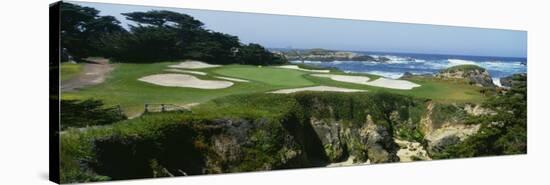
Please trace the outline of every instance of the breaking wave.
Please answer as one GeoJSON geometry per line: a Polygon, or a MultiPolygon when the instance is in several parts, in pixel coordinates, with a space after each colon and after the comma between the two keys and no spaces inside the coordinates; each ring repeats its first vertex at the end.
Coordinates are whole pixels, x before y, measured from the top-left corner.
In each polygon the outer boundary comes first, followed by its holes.
{"type": "MultiPolygon", "coordinates": [[[[477,59],[445,58],[435,55],[421,58],[410,56],[380,55],[369,55],[376,58],[384,57],[390,60],[382,62],[372,61],[332,61],[328,62],[324,61],[304,61],[305,64],[327,67],[334,67],[343,71],[361,73],[368,73],[383,76],[389,78],[400,78],[405,72],[409,72],[413,74],[434,74],[445,68],[460,65],[477,65],[488,70],[491,76],[496,79],[518,73],[524,73],[528,70],[525,62],[517,60],[502,60],[502,58],[495,58],[485,57],[477,59]]],[[[301,61],[290,61],[294,64],[301,63],[301,61]]],[[[493,80],[498,84],[497,80],[493,80]]]]}

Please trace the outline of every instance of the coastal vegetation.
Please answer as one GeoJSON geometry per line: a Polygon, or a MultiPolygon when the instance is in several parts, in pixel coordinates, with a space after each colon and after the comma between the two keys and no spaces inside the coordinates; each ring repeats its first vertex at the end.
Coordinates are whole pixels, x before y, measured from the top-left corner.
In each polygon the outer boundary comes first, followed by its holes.
{"type": "Polygon", "coordinates": [[[61,100],[60,105],[60,109],[68,111],[61,111],[60,120],[62,124],[60,125],[62,130],[73,127],[74,128],[79,128],[92,126],[99,125],[104,125],[109,124],[120,121],[126,119],[126,116],[122,113],[118,107],[104,107],[103,101],[91,99],[81,101],[77,100],[61,100]]]}
{"type": "Polygon", "coordinates": [[[492,97],[484,102],[484,106],[496,112],[493,114],[483,115],[472,117],[467,121],[471,124],[481,124],[480,130],[475,134],[456,145],[451,146],[442,152],[434,156],[436,158],[456,158],[482,156],[507,155],[512,154],[522,154],[527,153],[527,76],[518,75],[513,78],[515,82],[510,91],[500,95],[492,97]]]}
{"type": "Polygon", "coordinates": [[[445,69],[441,71],[442,73],[451,72],[451,73],[454,72],[463,71],[461,72],[467,73],[471,71],[479,70],[480,71],[485,71],[485,69],[477,65],[465,64],[467,65],[459,65],[450,67],[445,69]]]}
{"type": "Polygon", "coordinates": [[[131,25],[129,30],[124,29],[118,20],[111,16],[100,16],[98,10],[69,3],[63,3],[60,10],[62,21],[60,31],[61,35],[62,61],[74,60],[79,61],[84,58],[92,56],[104,56],[118,62],[146,63],[187,59],[194,59],[216,64],[230,64],[235,63],[257,65],[281,64],[287,62],[283,58],[270,52],[260,45],[252,43],[248,44],[241,44],[238,37],[205,29],[203,23],[188,15],[169,11],[128,12],[123,14],[128,20],[135,22],[135,25],[131,25]]]}
{"type": "MultiPolygon", "coordinates": [[[[150,113],[134,119],[118,122],[106,127],[92,127],[85,130],[70,129],[61,135],[62,152],[61,156],[62,182],[75,182],[152,177],[160,174],[163,170],[156,171],[152,165],[152,160],[159,169],[166,169],[171,175],[182,176],[180,170],[189,175],[215,173],[222,173],[317,166],[340,160],[333,155],[356,155],[358,160],[391,161],[395,158],[376,158],[375,154],[367,155],[368,151],[373,149],[364,148],[359,132],[363,127],[379,125],[383,128],[390,126],[396,130],[418,124],[422,113],[422,102],[405,96],[386,94],[374,94],[356,93],[350,94],[305,92],[292,95],[268,94],[235,95],[216,99],[195,108],[189,113],[150,113]],[[353,128],[349,133],[349,149],[344,151],[333,151],[332,147],[346,147],[344,142],[329,146],[319,142],[320,135],[316,135],[312,124],[312,120],[324,120],[330,125],[335,121],[342,122],[342,128],[353,128]]],[[[393,131],[389,131],[388,137],[393,135],[393,131]]]]}
{"type": "Polygon", "coordinates": [[[60,171],[62,183],[88,182],[142,178],[183,176],[328,166],[348,161],[352,164],[366,164],[526,153],[526,98],[526,75],[513,75],[509,81],[510,88],[495,87],[486,69],[472,65],[460,65],[445,69],[434,75],[408,75],[401,79],[390,79],[373,74],[344,72],[335,68],[325,68],[304,64],[290,65],[287,60],[347,60],[387,62],[388,58],[363,55],[357,53],[317,49],[298,51],[271,52],[259,44],[241,43],[238,37],[206,29],[202,22],[186,14],[156,10],[124,13],[125,18],[135,23],[126,31],[113,16],[100,16],[98,10],[62,2],[61,42],[63,59],[60,72],[62,83],[89,73],[88,56],[101,56],[94,65],[103,67],[100,82],[89,83],[61,92],[60,171]],[[159,104],[163,106],[160,112],[146,110],[149,104],[159,104]],[[183,107],[185,111],[164,110],[164,105],[183,107]],[[317,90],[278,92],[297,88],[309,88],[317,90]],[[198,82],[190,86],[177,86],[189,81],[198,82]],[[388,84],[375,84],[381,81],[388,84]]]}

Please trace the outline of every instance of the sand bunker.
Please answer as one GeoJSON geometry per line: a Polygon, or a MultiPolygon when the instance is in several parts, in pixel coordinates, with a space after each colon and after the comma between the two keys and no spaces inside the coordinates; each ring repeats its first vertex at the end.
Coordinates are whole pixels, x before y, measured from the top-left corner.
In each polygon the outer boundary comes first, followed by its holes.
{"type": "Polygon", "coordinates": [[[368,77],[364,76],[360,76],[342,75],[322,74],[312,74],[312,76],[329,78],[333,80],[338,81],[346,82],[360,84],[365,84],[371,79],[368,77]]]}
{"type": "Polygon", "coordinates": [[[415,87],[419,87],[420,85],[404,80],[397,80],[384,78],[380,78],[369,82],[369,78],[365,76],[359,76],[343,75],[321,74],[312,74],[312,76],[329,78],[333,80],[338,81],[358,84],[374,86],[388,88],[405,90],[409,90],[415,87]]]}
{"type": "Polygon", "coordinates": [[[166,69],[165,71],[169,72],[173,72],[188,73],[198,75],[207,75],[207,73],[198,71],[185,70],[177,69],[166,69]]]}
{"type": "Polygon", "coordinates": [[[283,89],[271,92],[270,93],[286,94],[303,91],[321,91],[340,92],[363,92],[367,90],[365,90],[351,89],[335,87],[325,86],[316,86],[312,87],[297,88],[289,89],[283,89]]]}
{"type": "Polygon", "coordinates": [[[199,61],[196,61],[189,60],[185,61],[180,63],[181,64],[171,65],[167,67],[175,68],[192,69],[200,69],[207,68],[218,67],[221,65],[214,65],[199,61]]]}
{"type": "Polygon", "coordinates": [[[238,82],[249,82],[251,81],[240,79],[227,77],[217,76],[213,76],[216,78],[226,80],[238,82]]]}
{"type": "Polygon", "coordinates": [[[184,74],[157,74],[143,77],[138,79],[140,81],[151,83],[156,85],[174,87],[185,87],[203,89],[220,89],[229,87],[233,85],[233,82],[224,81],[210,80],[202,80],[190,75],[184,74]]]}
{"type": "Polygon", "coordinates": [[[375,86],[380,87],[396,89],[405,90],[409,90],[415,87],[419,87],[421,86],[417,84],[409,81],[403,80],[397,80],[384,78],[380,78],[378,79],[367,83],[367,85],[375,86]]]}
{"type": "Polygon", "coordinates": [[[324,73],[328,73],[331,71],[329,70],[321,70],[305,69],[298,67],[300,66],[294,65],[283,65],[281,66],[275,66],[278,68],[292,69],[297,70],[311,72],[324,73]]]}

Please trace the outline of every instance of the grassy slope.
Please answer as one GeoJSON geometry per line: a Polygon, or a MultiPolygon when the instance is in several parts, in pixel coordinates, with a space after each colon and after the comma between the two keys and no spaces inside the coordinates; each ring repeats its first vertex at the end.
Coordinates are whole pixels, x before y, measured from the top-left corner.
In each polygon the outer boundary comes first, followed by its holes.
{"type": "Polygon", "coordinates": [[[60,69],[61,77],[60,75],[61,81],[65,81],[73,78],[77,76],[82,70],[82,64],[63,63],[60,65],[60,69]]]}
{"type": "MultiPolygon", "coordinates": [[[[104,83],[84,89],[78,92],[70,92],[61,94],[63,99],[78,99],[95,98],[104,100],[107,105],[121,105],[124,111],[131,116],[137,115],[142,112],[144,103],[168,103],[175,104],[202,103],[212,99],[234,94],[265,92],[278,89],[322,85],[327,85],[347,88],[364,89],[373,92],[383,91],[423,98],[428,98],[443,102],[480,102],[484,99],[478,92],[479,88],[462,82],[419,78],[411,80],[423,86],[409,90],[398,90],[334,81],[327,78],[309,76],[309,72],[271,67],[262,67],[242,65],[229,65],[218,68],[200,69],[196,71],[209,72],[208,76],[195,75],[200,79],[214,79],[212,75],[238,78],[250,80],[250,83],[241,83],[237,82],[230,88],[214,90],[208,90],[189,88],[159,86],[139,81],[137,79],[147,75],[163,73],[167,66],[175,63],[166,63],[144,64],[117,64],[115,69],[104,83]]],[[[372,75],[365,75],[374,79],[379,77],[372,75]]],[[[342,72],[332,72],[338,74],[342,72]]]]}
{"type": "Polygon", "coordinates": [[[296,87],[316,85],[310,81],[303,78],[301,76],[307,73],[298,70],[294,70],[284,69],[269,67],[262,67],[238,65],[231,65],[220,68],[216,68],[209,71],[225,76],[246,79],[253,81],[257,83],[265,84],[274,87],[268,89],[277,89],[281,87],[296,87]]]}

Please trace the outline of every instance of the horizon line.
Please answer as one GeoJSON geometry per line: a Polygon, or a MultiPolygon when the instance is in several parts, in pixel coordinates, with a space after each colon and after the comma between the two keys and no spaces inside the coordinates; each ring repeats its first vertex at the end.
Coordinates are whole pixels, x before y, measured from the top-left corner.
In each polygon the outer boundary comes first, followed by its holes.
{"type": "Polygon", "coordinates": [[[414,52],[390,51],[370,50],[356,50],[336,49],[315,48],[290,48],[270,47],[266,47],[269,51],[269,49],[273,49],[278,50],[276,49],[289,50],[293,50],[291,49],[300,50],[305,50],[320,49],[332,51],[337,51],[358,52],[366,52],[379,53],[400,54],[413,54],[434,55],[442,55],[440,56],[447,55],[457,56],[476,57],[499,58],[514,58],[527,59],[527,56],[501,56],[481,55],[474,55],[460,54],[440,53],[426,53],[414,52]]]}

